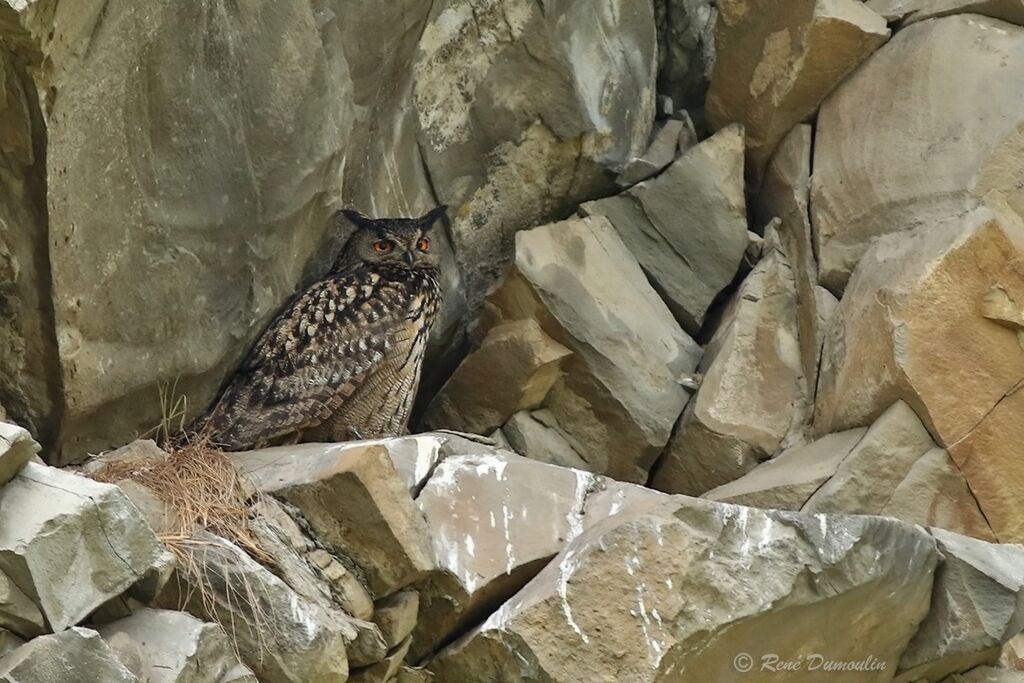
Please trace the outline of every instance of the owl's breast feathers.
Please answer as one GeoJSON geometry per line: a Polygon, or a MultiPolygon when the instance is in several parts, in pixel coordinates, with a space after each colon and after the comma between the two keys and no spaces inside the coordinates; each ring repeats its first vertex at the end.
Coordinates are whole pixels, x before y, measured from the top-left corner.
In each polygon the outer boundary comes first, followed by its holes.
{"type": "Polygon", "coordinates": [[[285,434],[314,427],[333,414],[380,365],[400,339],[427,337],[442,302],[437,270],[430,267],[411,269],[389,264],[360,267],[348,274],[330,274],[313,285],[290,303],[263,333],[212,411],[205,427],[212,440],[228,449],[250,448],[285,434]]]}

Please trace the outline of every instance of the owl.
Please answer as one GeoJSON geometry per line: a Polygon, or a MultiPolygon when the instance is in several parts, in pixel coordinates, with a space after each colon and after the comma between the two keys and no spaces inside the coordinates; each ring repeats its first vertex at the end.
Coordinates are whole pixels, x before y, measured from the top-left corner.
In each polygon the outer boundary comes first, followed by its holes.
{"type": "Polygon", "coordinates": [[[289,441],[338,441],[405,434],[411,407],[418,387],[426,342],[441,305],[439,258],[434,243],[434,225],[447,209],[443,206],[415,219],[372,219],[352,210],[342,214],[356,226],[327,275],[294,298],[262,334],[197,431],[224,450],[243,450],[289,441]]]}

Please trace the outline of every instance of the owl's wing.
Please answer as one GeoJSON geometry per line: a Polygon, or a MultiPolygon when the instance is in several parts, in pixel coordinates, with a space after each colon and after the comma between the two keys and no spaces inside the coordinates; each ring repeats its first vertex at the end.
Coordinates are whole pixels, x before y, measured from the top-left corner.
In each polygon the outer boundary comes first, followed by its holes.
{"type": "Polygon", "coordinates": [[[247,448],[276,437],[317,425],[333,413],[383,361],[392,343],[392,331],[400,327],[407,312],[397,286],[366,284],[366,273],[321,281],[294,300],[274,321],[259,339],[211,415],[208,425],[211,439],[227,448],[247,448]]]}

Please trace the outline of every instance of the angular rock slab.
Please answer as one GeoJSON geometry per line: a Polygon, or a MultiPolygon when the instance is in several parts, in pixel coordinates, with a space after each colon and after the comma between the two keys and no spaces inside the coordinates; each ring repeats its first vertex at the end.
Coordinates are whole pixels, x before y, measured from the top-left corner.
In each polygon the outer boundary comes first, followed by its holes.
{"type": "Polygon", "coordinates": [[[776,452],[788,434],[801,424],[808,412],[805,382],[802,373],[798,334],[796,286],[791,266],[782,252],[773,247],[744,281],[725,314],[723,322],[708,345],[700,367],[705,375],[695,397],[688,405],[681,422],[654,471],[650,484],[661,491],[698,495],[740,477],[776,452]]]}
{"type": "Polygon", "coordinates": [[[811,496],[834,474],[842,461],[864,436],[866,429],[854,429],[825,436],[809,444],[792,447],[757,467],[742,477],[706,492],[702,497],[711,500],[769,509],[800,510],[811,496]]]}
{"type": "Polygon", "coordinates": [[[38,605],[52,630],[61,631],[77,623],[102,604],[126,590],[159,565],[164,557],[163,547],[140,513],[116,486],[100,483],[68,472],[29,462],[15,478],[0,490],[0,570],[30,599],[38,605]]]}
{"type": "Polygon", "coordinates": [[[9,482],[40,449],[40,445],[33,439],[28,431],[10,423],[0,422],[0,487],[9,482]]]}
{"type": "Polygon", "coordinates": [[[0,571],[0,627],[5,633],[9,631],[23,638],[30,638],[47,632],[46,622],[38,606],[15,584],[4,573],[0,571]]]}
{"type": "Polygon", "coordinates": [[[370,592],[379,597],[387,595],[415,581],[434,567],[427,528],[406,487],[391,461],[387,448],[379,444],[368,443],[342,449],[329,448],[318,457],[310,457],[311,448],[293,449],[289,447],[243,452],[229,456],[237,467],[251,478],[259,491],[280,498],[296,508],[320,541],[337,553],[351,558],[364,571],[370,592]]]}
{"type": "Polygon", "coordinates": [[[580,211],[585,215],[605,216],[615,228],[688,334],[695,335],[699,332],[708,309],[716,296],[735,278],[747,244],[747,221],[743,174],[743,126],[730,126],[686,152],[657,177],[639,184],[619,195],[584,204],[580,211]]]}
{"type": "Polygon", "coordinates": [[[514,413],[539,406],[558,377],[564,360],[571,354],[569,350],[546,335],[534,320],[517,320],[499,325],[489,330],[478,348],[467,356],[432,401],[423,418],[423,424],[428,428],[442,428],[487,435],[504,424],[514,413]]]}
{"type": "Polygon", "coordinates": [[[834,292],[841,292],[872,238],[882,234],[933,225],[962,213],[991,190],[999,194],[1019,213],[1024,213],[1024,161],[1024,90],[1001,85],[1024,81],[1024,28],[975,15],[957,15],[917,24],[902,30],[832,94],[821,109],[815,139],[812,217],[820,246],[821,281],[834,292]],[[885,107],[865,107],[863,103],[885,101],[885,107]]]}
{"type": "Polygon", "coordinates": [[[901,658],[898,681],[939,680],[944,676],[982,663],[993,663],[998,658],[1001,646],[1024,629],[1024,546],[992,544],[933,528],[932,533],[945,560],[936,572],[931,610],[901,658]]]}
{"type": "Polygon", "coordinates": [[[628,187],[653,176],[659,173],[674,160],[683,138],[689,134],[686,129],[687,123],[680,119],[670,119],[655,128],[646,152],[640,157],[631,159],[616,178],[616,183],[621,187],[628,187]]]}
{"type": "Polygon", "coordinates": [[[805,512],[883,515],[926,526],[934,526],[992,541],[996,540],[965,480],[944,449],[936,447],[930,435],[912,409],[905,402],[897,401],[879,417],[838,465],[831,477],[818,488],[801,509],[805,512]]]}
{"type": "Polygon", "coordinates": [[[569,441],[560,433],[556,421],[549,411],[538,410],[531,412],[524,411],[514,414],[502,428],[501,433],[510,449],[525,457],[550,464],[589,471],[590,466],[573,448],[569,441]]]}
{"type": "Polygon", "coordinates": [[[743,123],[747,131],[746,145],[751,163],[750,176],[757,178],[779,142],[793,126],[810,118],[831,90],[889,38],[889,32],[884,19],[855,0],[789,0],[767,4],[746,0],[727,0],[718,4],[719,15],[715,30],[716,61],[707,97],[707,115],[715,130],[731,123],[743,123]]]}
{"type": "Polygon", "coordinates": [[[1015,330],[984,316],[986,296],[996,287],[1020,310],[1024,305],[1024,225],[1014,213],[982,207],[956,220],[910,232],[883,237],[866,253],[843,298],[824,347],[815,426],[824,433],[870,423],[897,399],[910,404],[940,445],[946,447],[969,484],[996,536],[1002,541],[1024,541],[1024,515],[1019,504],[1019,492],[1024,484],[1024,467],[1015,445],[1024,441],[1024,422],[1019,419],[1024,393],[1016,391],[1024,377],[1024,352],[1015,330]]]}
{"type": "MultiPolygon", "coordinates": [[[[927,611],[937,555],[934,540],[922,530],[892,520],[777,512],[674,497],[653,510],[618,514],[586,530],[514,598],[430,665],[440,680],[535,681],[719,681],[740,680],[736,667],[747,663],[737,655],[744,652],[757,664],[765,654],[796,657],[814,651],[836,660],[861,660],[870,652],[883,670],[867,679],[862,672],[834,672],[829,681],[890,680],[901,653],[927,611]]],[[[746,674],[752,680],[804,681],[806,671],[746,674]]]]}
{"type": "Polygon", "coordinates": [[[144,679],[137,678],[119,659],[116,653],[103,641],[98,633],[90,629],[74,627],[60,633],[38,637],[11,652],[0,660],[0,683],[52,683],[78,681],[92,681],[106,683],[140,683],[144,679]]]}
{"type": "Polygon", "coordinates": [[[593,470],[627,481],[644,481],[651,465],[664,446],[688,396],[677,380],[695,368],[701,349],[679,327],[610,223],[602,217],[587,217],[543,226],[517,234],[515,267],[489,299],[485,328],[504,320],[535,319],[547,334],[574,353],[563,366],[563,373],[544,401],[563,434],[593,470]]]}
{"type": "Polygon", "coordinates": [[[912,409],[905,402],[899,401],[888,408],[873,424],[840,464],[833,476],[818,489],[802,508],[804,512],[862,514],[881,514],[881,510],[889,503],[898,484],[903,481],[917,460],[936,446],[930,435],[912,409]]]}
{"type": "Polygon", "coordinates": [[[435,555],[442,572],[420,588],[421,610],[414,638],[414,658],[426,653],[506,599],[528,581],[583,528],[584,503],[588,494],[597,487],[599,478],[589,473],[552,466],[509,454],[505,456],[486,454],[449,457],[441,463],[416,500],[431,529],[435,555]]]}
{"type": "Polygon", "coordinates": [[[148,609],[139,610],[130,616],[103,626],[98,630],[103,639],[124,663],[134,662],[139,668],[132,671],[139,679],[148,683],[258,683],[254,674],[238,660],[233,651],[233,647],[224,629],[214,623],[205,623],[184,612],[148,609]]]}

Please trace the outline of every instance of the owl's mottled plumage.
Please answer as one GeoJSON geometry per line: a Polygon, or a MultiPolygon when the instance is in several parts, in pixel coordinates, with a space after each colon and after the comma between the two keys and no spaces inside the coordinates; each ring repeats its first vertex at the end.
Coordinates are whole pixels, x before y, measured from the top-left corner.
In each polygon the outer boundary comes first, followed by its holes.
{"type": "Polygon", "coordinates": [[[355,212],[344,212],[356,227],[330,272],[289,303],[258,340],[199,430],[224,449],[237,450],[260,447],[290,437],[310,441],[336,441],[404,433],[418,385],[426,341],[441,304],[437,251],[430,242],[432,225],[444,212],[443,206],[418,219],[370,219],[355,212]]]}

